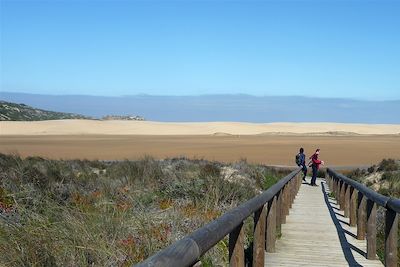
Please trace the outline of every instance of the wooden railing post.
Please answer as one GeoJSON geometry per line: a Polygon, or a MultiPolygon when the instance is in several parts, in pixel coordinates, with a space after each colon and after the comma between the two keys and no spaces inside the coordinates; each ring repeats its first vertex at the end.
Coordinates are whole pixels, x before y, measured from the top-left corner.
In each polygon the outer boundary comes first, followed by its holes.
{"type": "Polygon", "coordinates": [[[282,213],[282,190],[278,192],[276,196],[277,196],[276,209],[276,228],[278,233],[281,233],[281,229],[282,217],[281,219],[282,213]]]}
{"type": "Polygon", "coordinates": [[[386,209],[385,230],[385,266],[388,267],[397,267],[398,265],[397,244],[398,246],[398,231],[399,215],[394,211],[390,209],[386,209]]]}
{"type": "Polygon", "coordinates": [[[254,238],[253,243],[253,265],[251,266],[258,267],[264,266],[265,250],[265,241],[266,219],[266,211],[267,207],[264,205],[254,213],[254,230],[253,234],[254,238]]]}
{"type": "Polygon", "coordinates": [[[340,210],[344,210],[345,200],[345,184],[342,180],[341,182],[340,189],[340,210]]]}
{"type": "Polygon", "coordinates": [[[298,175],[298,187],[297,191],[299,191],[302,184],[302,176],[300,175],[298,175]]]}
{"type": "Polygon", "coordinates": [[[336,180],[332,177],[331,176],[332,184],[332,188],[331,186],[330,191],[334,193],[335,196],[334,196],[336,200],[336,180]]]}
{"type": "Polygon", "coordinates": [[[288,184],[289,186],[289,211],[292,207],[293,197],[293,180],[294,179],[290,180],[288,184]]]}
{"type": "Polygon", "coordinates": [[[345,189],[344,206],[344,217],[349,218],[350,212],[350,185],[346,184],[345,184],[345,189]]]}
{"type": "Polygon", "coordinates": [[[373,201],[368,199],[367,202],[367,259],[375,259],[376,257],[376,236],[377,232],[376,225],[376,220],[377,212],[376,203],[373,201]]]}
{"type": "Polygon", "coordinates": [[[269,201],[268,206],[267,216],[266,231],[266,240],[265,247],[267,252],[275,252],[276,231],[276,196],[271,200],[269,201]]]}
{"type": "Polygon", "coordinates": [[[296,194],[296,183],[295,179],[292,179],[292,192],[291,207],[293,206],[293,205],[296,194]]]}
{"type": "Polygon", "coordinates": [[[366,227],[367,216],[366,213],[366,198],[360,191],[358,194],[358,200],[357,219],[357,239],[359,240],[363,240],[365,239],[366,227]]]}
{"type": "Polygon", "coordinates": [[[284,188],[285,190],[285,216],[289,215],[289,210],[290,204],[289,206],[290,198],[290,190],[289,183],[287,183],[284,188]]]}
{"type": "Polygon", "coordinates": [[[333,191],[335,195],[335,199],[337,200],[337,179],[333,178],[333,191]]]}
{"type": "Polygon", "coordinates": [[[285,190],[286,190],[284,186],[281,190],[281,210],[280,208],[281,217],[280,215],[281,220],[281,224],[285,224],[286,222],[286,199],[285,190]]]}
{"type": "Polygon", "coordinates": [[[351,189],[350,194],[351,194],[350,199],[350,226],[356,226],[357,224],[357,201],[358,191],[354,188],[351,185],[351,189]]]}
{"type": "Polygon", "coordinates": [[[330,191],[331,193],[333,189],[333,181],[332,177],[328,174],[327,175],[328,186],[330,191]]]}
{"type": "Polygon", "coordinates": [[[236,227],[229,235],[229,266],[232,267],[244,267],[245,263],[244,250],[244,234],[243,223],[242,223],[236,227]]]}
{"type": "Polygon", "coordinates": [[[336,189],[335,196],[337,201],[337,205],[341,206],[340,205],[340,183],[341,183],[339,179],[336,179],[336,189]]]}

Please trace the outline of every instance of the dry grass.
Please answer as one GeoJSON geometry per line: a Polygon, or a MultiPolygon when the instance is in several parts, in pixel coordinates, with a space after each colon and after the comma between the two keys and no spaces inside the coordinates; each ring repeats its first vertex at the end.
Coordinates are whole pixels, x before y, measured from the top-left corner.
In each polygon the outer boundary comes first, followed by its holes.
{"type": "MultiPolygon", "coordinates": [[[[217,217],[227,210],[248,199],[275,182],[288,172],[282,172],[259,165],[251,165],[244,161],[229,165],[201,160],[189,160],[184,158],[159,160],[147,157],[137,161],[108,162],[75,160],[67,161],[48,160],[36,157],[23,159],[19,157],[0,154],[0,265],[11,266],[131,266],[217,217]],[[226,171],[221,170],[230,170],[228,178],[226,171]]],[[[224,265],[227,261],[227,249],[225,239],[203,257],[204,264],[211,266],[224,265]]],[[[251,228],[251,221],[245,226],[251,228]]],[[[251,242],[251,236],[247,242],[251,242]]]]}

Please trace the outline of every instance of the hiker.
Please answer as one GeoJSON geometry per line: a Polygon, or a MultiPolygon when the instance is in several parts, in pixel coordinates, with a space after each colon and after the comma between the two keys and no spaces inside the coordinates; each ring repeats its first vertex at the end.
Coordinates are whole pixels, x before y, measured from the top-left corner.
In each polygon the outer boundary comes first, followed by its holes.
{"type": "Polygon", "coordinates": [[[303,181],[306,181],[307,169],[306,162],[305,164],[305,159],[306,157],[304,153],[304,149],[302,148],[300,148],[299,152],[296,156],[296,164],[300,167],[302,167],[303,175],[304,173],[303,181]]]}
{"type": "Polygon", "coordinates": [[[320,149],[318,148],[315,152],[310,158],[309,167],[311,163],[312,169],[313,174],[312,172],[311,186],[317,186],[316,181],[318,171],[319,167],[321,164],[324,165],[324,161],[319,160],[318,157],[320,153],[320,149]]]}

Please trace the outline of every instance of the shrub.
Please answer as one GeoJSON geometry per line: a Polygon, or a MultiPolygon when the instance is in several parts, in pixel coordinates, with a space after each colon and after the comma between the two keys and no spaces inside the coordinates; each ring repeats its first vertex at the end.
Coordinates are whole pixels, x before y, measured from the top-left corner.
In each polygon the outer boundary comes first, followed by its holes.
{"type": "Polygon", "coordinates": [[[394,171],[399,170],[399,166],[394,159],[383,159],[378,166],[378,171],[394,171]]]}
{"type": "Polygon", "coordinates": [[[367,169],[367,170],[369,174],[373,174],[371,173],[375,172],[376,167],[377,166],[373,165],[371,166],[367,169]]]}

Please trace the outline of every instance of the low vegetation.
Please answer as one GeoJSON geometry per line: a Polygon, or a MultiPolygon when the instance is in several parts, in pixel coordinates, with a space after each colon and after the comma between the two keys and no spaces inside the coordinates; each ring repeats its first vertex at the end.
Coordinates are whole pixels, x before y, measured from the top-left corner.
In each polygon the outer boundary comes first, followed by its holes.
{"type": "MultiPolygon", "coordinates": [[[[190,160],[182,158],[157,161],[149,157],[136,161],[107,162],[93,161],[57,161],[34,157],[23,159],[18,156],[13,156],[0,154],[0,265],[11,266],[129,266],[146,258],[150,255],[207,223],[238,204],[252,197],[273,184],[289,171],[280,171],[263,166],[248,164],[245,160],[232,164],[224,164],[202,160],[190,160]]],[[[203,266],[218,266],[227,264],[227,240],[223,240],[202,258],[203,266]]],[[[252,227],[250,220],[245,227],[252,227]]],[[[250,245],[252,236],[246,242],[250,245]]]]}
{"type": "MultiPolygon", "coordinates": [[[[376,166],[374,165],[366,169],[356,169],[351,171],[345,172],[345,175],[366,185],[381,194],[387,196],[394,198],[400,198],[400,161],[392,159],[384,159],[376,166]]],[[[379,257],[383,262],[384,256],[384,248],[385,218],[385,208],[378,208],[377,223],[377,248],[379,257]]],[[[400,245],[398,251],[399,263],[400,261],[400,245]]],[[[400,243],[400,226],[399,228],[399,245],[400,243]]]]}

